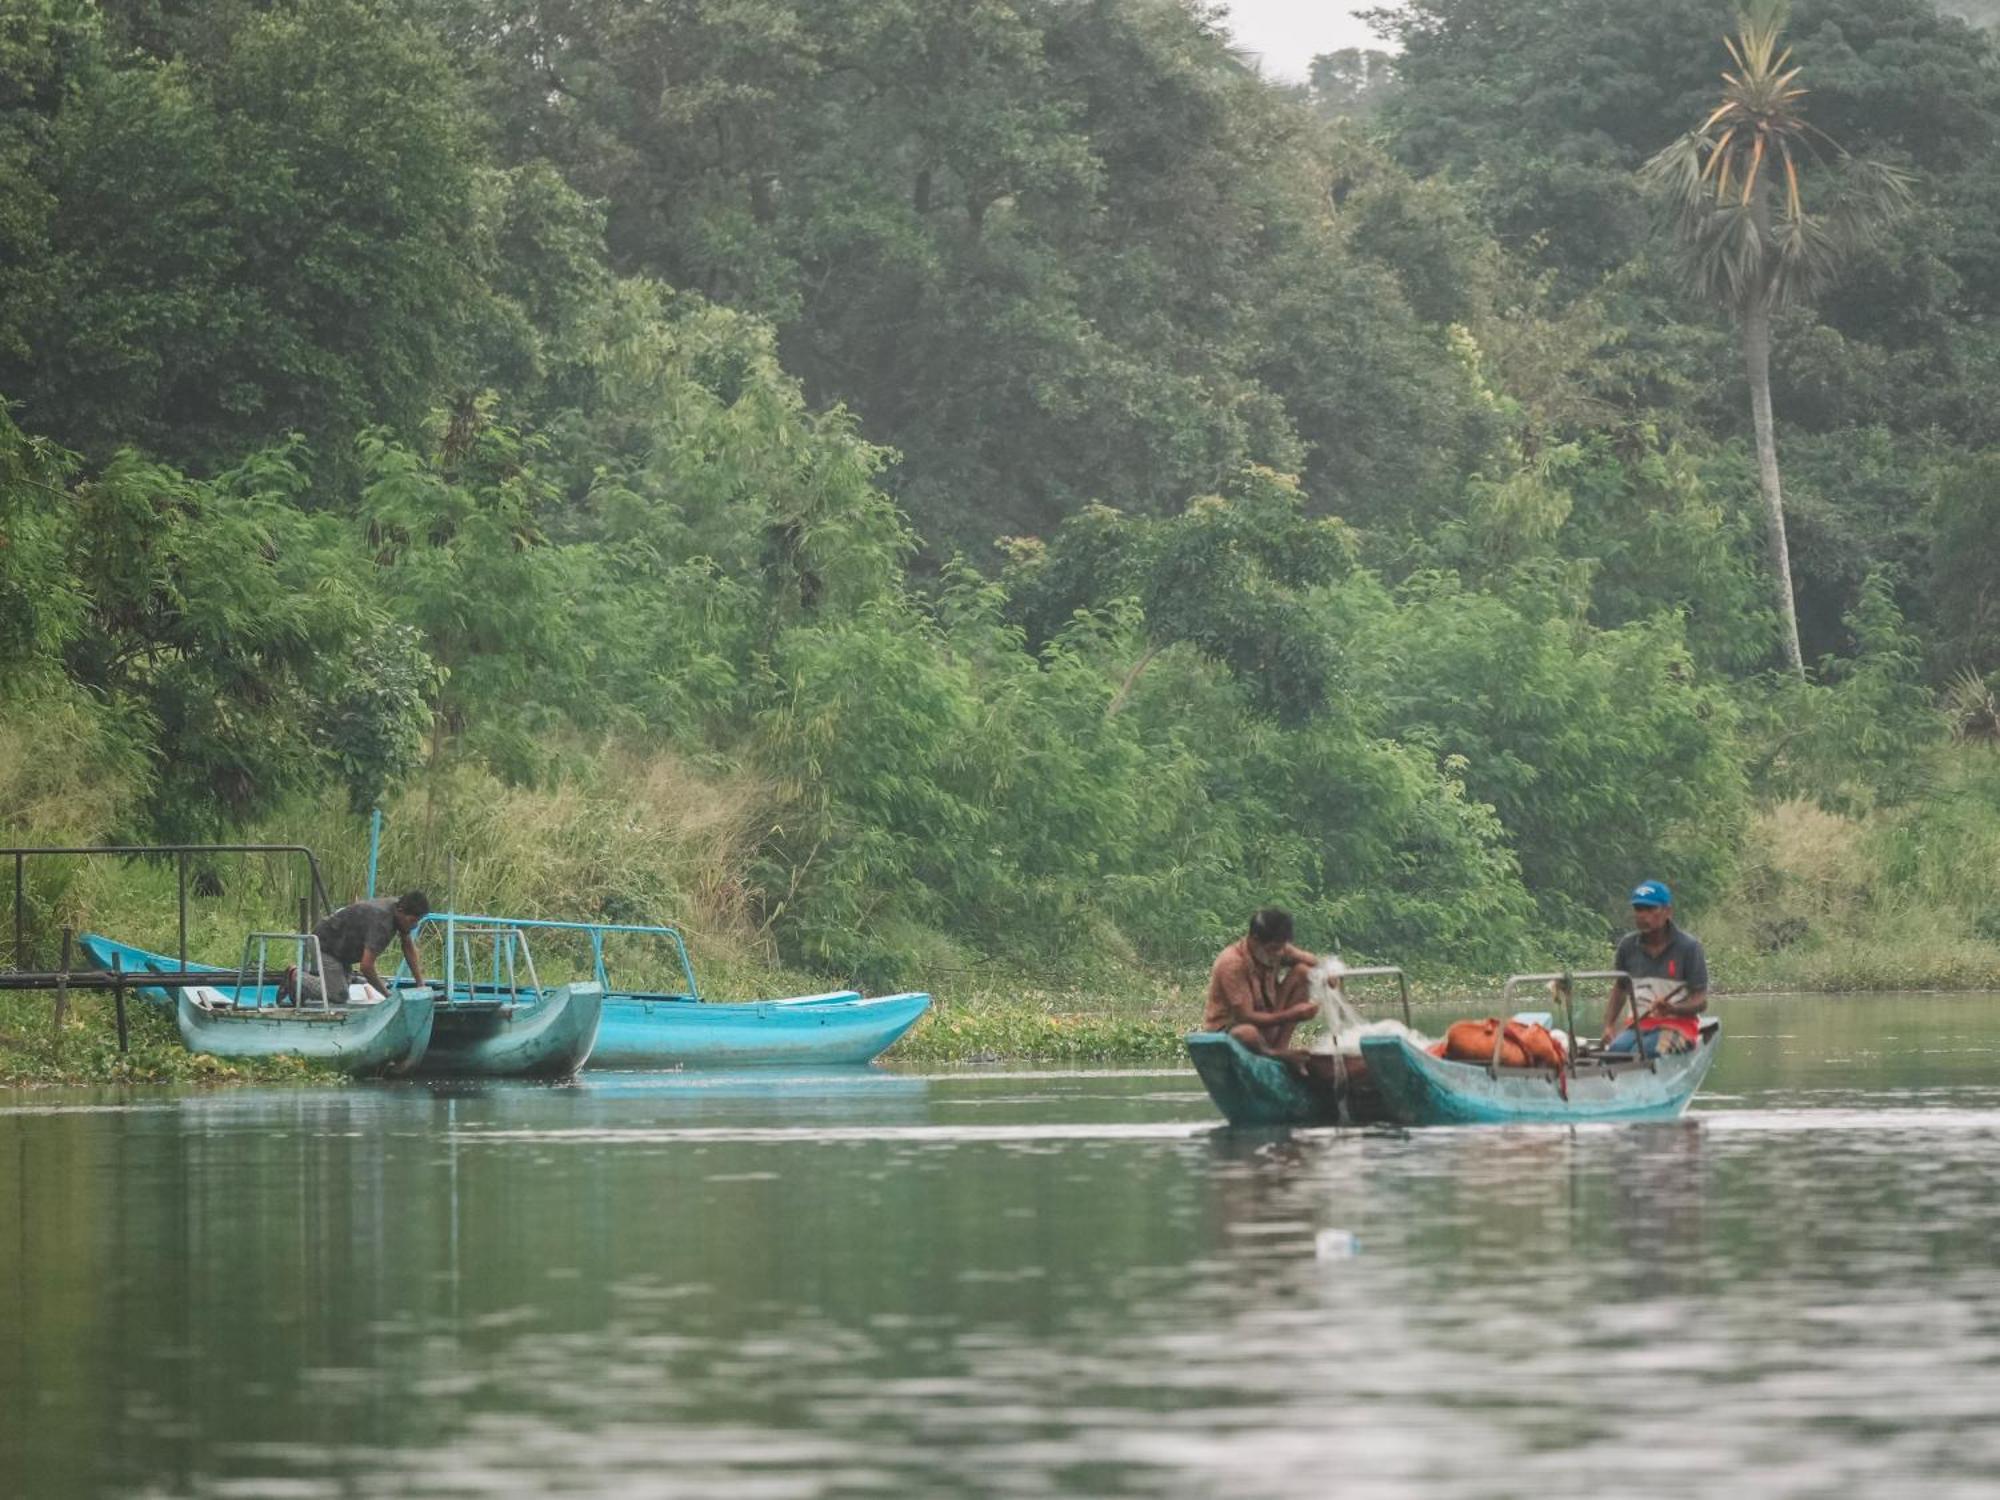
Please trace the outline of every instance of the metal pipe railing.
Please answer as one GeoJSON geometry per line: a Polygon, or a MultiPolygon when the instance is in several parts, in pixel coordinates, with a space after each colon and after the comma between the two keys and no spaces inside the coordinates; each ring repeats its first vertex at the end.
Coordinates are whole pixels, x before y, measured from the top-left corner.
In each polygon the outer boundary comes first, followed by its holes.
{"type": "Polygon", "coordinates": [[[1372,966],[1370,967],[1344,968],[1336,978],[1344,985],[1347,979],[1357,978],[1395,976],[1398,982],[1404,1025],[1414,1030],[1408,979],[1403,969],[1395,966],[1372,966]]]}
{"type": "MultiPolygon", "coordinates": [[[[551,924],[520,923],[442,913],[445,930],[443,992],[447,1004],[458,982],[459,959],[462,953],[468,997],[475,995],[478,987],[473,940],[483,938],[492,940],[491,987],[496,993],[504,989],[518,1003],[520,997],[519,968],[526,967],[529,984],[528,993],[538,999],[543,993],[532,950],[522,926],[551,924]]],[[[426,916],[412,930],[412,936],[431,918],[426,916]]]]}
{"type": "Polygon", "coordinates": [[[26,862],[29,857],[175,857],[176,871],[179,946],[176,954],[184,970],[187,965],[188,908],[187,903],[188,856],[193,855],[224,854],[302,854],[308,866],[310,882],[307,928],[330,906],[316,854],[305,845],[247,843],[243,844],[179,844],[99,846],[17,846],[0,848],[0,856],[13,856],[14,868],[13,916],[14,944],[11,967],[18,972],[25,968],[27,956],[25,936],[25,884],[26,862]]]}
{"type": "MultiPolygon", "coordinates": [[[[683,935],[671,926],[651,924],[601,923],[505,917],[466,913],[431,912],[412,929],[412,936],[430,923],[444,926],[448,932],[462,924],[474,924],[476,930],[511,929],[524,935],[529,930],[581,932],[590,935],[594,980],[608,991],[611,987],[604,958],[603,937],[618,934],[666,938],[672,945],[685,977],[689,999],[701,999],[683,935]]],[[[1402,973],[1393,969],[1363,969],[1346,971],[1350,975],[1402,973]]],[[[447,964],[454,964],[450,937],[446,942],[447,964]]],[[[1404,983],[1404,1000],[1406,1015],[1408,1011],[1407,987],[1404,983]]]]}
{"type": "Polygon", "coordinates": [[[237,972],[232,1004],[240,1008],[262,1008],[270,942],[292,943],[296,988],[292,997],[295,1008],[343,1009],[349,1000],[346,994],[336,997],[329,991],[323,953],[318,935],[309,931],[284,932],[252,932],[247,938],[242,962],[237,972]],[[316,1006],[307,1001],[307,981],[308,974],[317,974],[320,982],[320,999],[316,1006]],[[255,979],[250,988],[256,998],[251,1006],[245,1007],[243,996],[252,966],[252,949],[255,953],[255,979]]]}

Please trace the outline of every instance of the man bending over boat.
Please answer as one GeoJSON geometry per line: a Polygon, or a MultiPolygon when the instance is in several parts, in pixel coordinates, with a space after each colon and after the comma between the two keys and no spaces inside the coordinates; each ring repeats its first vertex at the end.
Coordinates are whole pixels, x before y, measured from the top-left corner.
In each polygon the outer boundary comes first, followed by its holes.
{"type": "Polygon", "coordinates": [[[1709,982],[1703,944],[1673,923],[1671,890],[1659,880],[1644,880],[1630,895],[1636,929],[1618,944],[1613,967],[1633,977],[1630,987],[1624,979],[1613,981],[1601,1038],[1611,1052],[1638,1052],[1645,1057],[1691,1050],[1699,1043],[1699,1017],[1706,1007],[1709,982]],[[1637,990],[1639,1018],[1637,1029],[1620,1021],[1631,990],[1637,990]]]}
{"type": "MultiPolygon", "coordinates": [[[[411,934],[430,909],[426,893],[413,890],[399,897],[357,901],[328,914],[314,930],[324,968],[323,976],[305,975],[299,988],[306,1000],[344,1006],[348,999],[351,970],[356,970],[378,992],[387,995],[388,987],[377,971],[376,961],[393,937],[398,940],[413,983],[423,984],[420,961],[411,934]]],[[[287,982],[295,979],[288,971],[287,982]]]]}
{"type": "Polygon", "coordinates": [[[1318,1014],[1319,1006],[1307,998],[1308,972],[1319,959],[1292,945],[1293,918],[1281,909],[1265,908],[1252,917],[1246,936],[1223,950],[1214,962],[1207,992],[1203,1031],[1227,1033],[1252,1051],[1282,1058],[1299,1069],[1305,1065],[1305,1051],[1289,1046],[1297,1026],[1318,1014]]]}

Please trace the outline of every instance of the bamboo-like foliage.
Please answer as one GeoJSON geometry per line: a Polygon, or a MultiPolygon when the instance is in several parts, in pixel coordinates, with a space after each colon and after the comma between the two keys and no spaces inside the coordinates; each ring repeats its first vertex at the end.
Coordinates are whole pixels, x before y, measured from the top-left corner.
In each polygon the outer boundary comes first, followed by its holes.
{"type": "Polygon", "coordinates": [[[1827,288],[1846,259],[1875,242],[1910,201],[1909,178],[1895,166],[1852,158],[1805,119],[1800,71],[1782,37],[1788,9],[1785,0],[1753,0],[1738,16],[1738,35],[1724,39],[1735,67],[1723,73],[1723,99],[1700,126],[1650,159],[1642,173],[1670,220],[1689,281],[1705,299],[1740,312],[1758,304],[1770,309],[1809,300],[1827,288]],[[1813,168],[1823,169],[1827,182],[1819,207],[1808,207],[1803,181],[1813,168]],[[1816,141],[1833,153],[1831,166],[1815,145],[1816,141]]]}

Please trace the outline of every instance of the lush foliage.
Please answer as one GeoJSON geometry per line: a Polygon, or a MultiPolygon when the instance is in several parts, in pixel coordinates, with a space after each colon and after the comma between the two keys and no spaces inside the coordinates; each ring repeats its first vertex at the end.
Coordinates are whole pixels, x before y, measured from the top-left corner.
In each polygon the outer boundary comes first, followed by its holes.
{"type": "MultiPolygon", "coordinates": [[[[1994,410],[1981,377],[2000,365],[2000,70],[1984,37],[1919,0],[1798,0],[1793,25],[1817,124],[1909,174],[1909,213],[1776,332],[1772,375],[1811,680],[1782,679],[1732,332],[1668,273],[1637,169],[1692,122],[1726,56],[1709,0],[1411,0],[1384,20],[1402,52],[1327,58],[1301,94],[1246,70],[1210,8],[1127,0],[11,0],[0,19],[0,591],[0,826],[30,836],[194,838],[257,829],[321,844],[352,895],[363,809],[391,807],[391,876],[553,912],[686,918],[732,963],[762,954],[873,983],[953,980],[984,965],[1195,964],[1267,901],[1295,907],[1308,942],[1460,973],[1599,954],[1619,893],[1642,873],[1672,880],[1697,907],[1770,876],[1755,841],[1774,801],[1918,838],[1941,739],[1982,734],[2000,667],[1994,410]]],[[[44,927],[140,889],[56,871],[30,893],[44,927]]]]}

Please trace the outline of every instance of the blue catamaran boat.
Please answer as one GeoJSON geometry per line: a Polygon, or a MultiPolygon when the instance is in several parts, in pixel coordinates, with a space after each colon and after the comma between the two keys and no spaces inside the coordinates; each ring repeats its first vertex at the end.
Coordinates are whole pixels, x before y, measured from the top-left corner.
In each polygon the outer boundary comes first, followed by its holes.
{"type": "MultiPolygon", "coordinates": [[[[479,927],[526,933],[566,934],[587,946],[591,980],[602,992],[602,1014],[589,1060],[594,1068],[641,1069],[855,1065],[872,1061],[910,1029],[930,1007],[930,995],[916,992],[869,998],[849,989],[779,1000],[717,1003],[701,997],[682,934],[670,925],[600,923],[434,913],[418,926],[479,927]],[[644,987],[614,983],[605,960],[606,938],[615,936],[652,940],[678,972],[679,985],[644,987]]],[[[448,971],[446,993],[458,994],[448,971]]]]}
{"type": "MultiPolygon", "coordinates": [[[[544,988],[522,924],[450,913],[433,914],[415,929],[431,924],[444,943],[440,999],[431,1047],[421,1071],[430,1076],[561,1079],[575,1075],[589,1059],[599,1036],[604,995],[600,984],[590,981],[544,988]]],[[[408,982],[391,980],[391,988],[402,990],[408,982]]]]}
{"type": "MultiPolygon", "coordinates": [[[[241,970],[189,962],[187,970],[215,973],[217,986],[183,989],[178,998],[160,986],[139,986],[136,992],[149,1002],[175,1008],[184,1040],[191,1050],[238,1058],[290,1051],[336,1064],[351,1072],[441,1076],[561,1078],[580,1070],[596,1039],[603,993],[592,982],[544,990],[536,980],[523,937],[483,926],[454,932],[442,985],[390,982],[390,994],[380,1002],[330,1007],[280,1005],[275,978],[279,966],[247,960],[241,970]],[[381,1019],[401,1009],[421,1024],[421,1041],[412,1034],[403,1053],[391,1062],[377,1055],[392,1046],[397,1032],[381,1019]],[[489,944],[495,955],[490,978],[482,978],[469,960],[475,943],[489,944]]],[[[126,972],[180,973],[179,960],[93,934],[81,939],[92,960],[107,969],[115,960],[126,972]]],[[[283,934],[283,941],[301,947],[313,938],[283,934]]]]}
{"type": "Polygon", "coordinates": [[[434,991],[427,987],[406,986],[373,1001],[300,1006],[280,1005],[274,969],[265,962],[265,950],[272,942],[301,946],[312,941],[310,935],[252,934],[258,957],[233,970],[179,960],[87,933],[80,940],[89,959],[103,969],[118,967],[129,973],[214,973],[214,985],[181,985],[175,993],[156,985],[139,985],[135,992],[148,1002],[173,1009],[184,1045],[193,1053],[238,1060],[297,1055],[358,1077],[406,1074],[422,1062],[431,1043],[436,1008],[434,991]]]}

